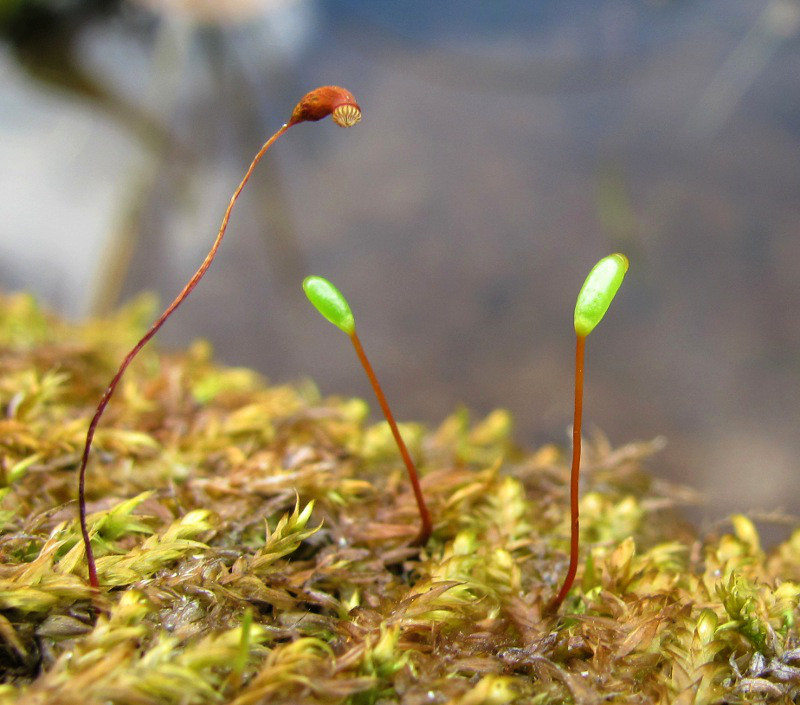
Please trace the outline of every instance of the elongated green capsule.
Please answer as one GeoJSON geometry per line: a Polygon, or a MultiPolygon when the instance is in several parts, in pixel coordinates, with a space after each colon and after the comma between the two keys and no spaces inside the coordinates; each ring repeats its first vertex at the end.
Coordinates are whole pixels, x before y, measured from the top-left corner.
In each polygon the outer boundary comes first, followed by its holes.
{"type": "Polygon", "coordinates": [[[303,288],[309,300],[326,319],[350,336],[355,332],[355,323],[353,314],[347,301],[338,289],[330,281],[318,276],[309,276],[304,279],[303,288]]]}
{"type": "Polygon", "coordinates": [[[580,291],[576,303],[574,315],[574,326],[577,335],[584,337],[590,333],[602,319],[609,307],[621,284],[629,265],[627,257],[619,253],[615,253],[600,260],[591,270],[580,291]]]}

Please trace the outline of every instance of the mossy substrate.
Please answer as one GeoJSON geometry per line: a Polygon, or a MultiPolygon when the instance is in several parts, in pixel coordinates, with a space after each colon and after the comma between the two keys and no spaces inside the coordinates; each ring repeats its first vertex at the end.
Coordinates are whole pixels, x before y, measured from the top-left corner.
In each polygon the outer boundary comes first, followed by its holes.
{"type": "Polygon", "coordinates": [[[143,298],[110,319],[71,325],[43,312],[28,295],[12,295],[0,304],[0,703],[262,704],[373,703],[500,705],[507,703],[675,703],[796,702],[800,696],[800,644],[796,628],[800,574],[800,532],[767,554],[751,521],[737,515],[717,534],[699,536],[677,517],[676,508],[693,493],[656,480],[642,466],[659,443],[635,443],[614,449],[600,436],[586,442],[581,506],[582,564],[575,587],[557,616],[542,614],[566,571],[569,531],[566,451],[551,445],[528,453],[512,444],[510,415],[500,410],[474,423],[462,409],[433,429],[406,423],[402,430],[418,462],[436,530],[424,550],[408,546],[417,531],[416,505],[387,426],[369,422],[369,405],[360,399],[322,399],[311,382],[273,387],[251,370],[220,367],[202,341],[177,354],[148,347],[129,370],[100,425],[88,474],[89,520],[102,590],[93,601],[76,516],[76,470],[90,417],[116,366],[150,321],[152,306],[143,298]]]}

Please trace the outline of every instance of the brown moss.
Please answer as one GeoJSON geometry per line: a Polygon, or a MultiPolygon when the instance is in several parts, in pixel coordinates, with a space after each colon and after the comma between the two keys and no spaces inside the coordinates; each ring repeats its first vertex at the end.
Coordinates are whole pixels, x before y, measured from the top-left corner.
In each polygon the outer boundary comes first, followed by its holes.
{"type": "Polygon", "coordinates": [[[148,320],[146,302],[138,302],[109,320],[70,326],[42,312],[28,296],[4,297],[0,309],[0,702],[41,703],[429,703],[642,703],[793,702],[800,692],[800,648],[797,631],[800,532],[767,554],[751,521],[734,516],[729,534],[696,536],[675,511],[692,493],[654,480],[642,465],[660,441],[614,448],[602,437],[587,442],[585,488],[582,500],[583,560],[577,583],[559,617],[541,616],[565,569],[568,534],[566,468],[560,448],[546,447],[530,453],[514,446],[509,415],[501,410],[474,424],[462,409],[431,431],[418,425],[405,428],[435,521],[434,537],[423,551],[407,547],[415,532],[416,507],[385,424],[370,425],[364,401],[321,398],[311,384],[272,386],[252,371],[217,367],[203,342],[177,355],[146,351],[131,369],[100,430],[88,478],[91,528],[107,615],[94,615],[75,513],[75,470],[89,417],[116,361],[148,320]]]}

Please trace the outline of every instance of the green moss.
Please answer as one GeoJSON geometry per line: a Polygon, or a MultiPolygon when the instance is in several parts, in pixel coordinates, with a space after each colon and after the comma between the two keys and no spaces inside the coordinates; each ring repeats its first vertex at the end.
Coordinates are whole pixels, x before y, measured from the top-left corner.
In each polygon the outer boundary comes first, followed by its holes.
{"type": "Polygon", "coordinates": [[[641,464],[660,442],[613,448],[601,437],[588,444],[593,461],[582,502],[583,563],[561,617],[541,616],[567,564],[567,469],[560,449],[550,446],[529,453],[515,446],[507,411],[474,421],[461,409],[432,430],[416,424],[407,428],[435,520],[435,533],[425,550],[407,547],[416,530],[416,506],[384,424],[370,425],[362,400],[322,399],[310,384],[271,386],[255,372],[218,367],[203,342],[175,355],[149,350],[132,366],[102,425],[88,476],[89,519],[106,613],[94,612],[75,515],[75,471],[90,415],[116,361],[147,320],[147,303],[136,303],[112,319],[70,326],[41,311],[28,296],[13,296],[0,303],[0,703],[325,703],[376,704],[628,703],[792,702],[800,686],[798,622],[800,531],[770,553],[763,551],[755,526],[744,516],[733,517],[729,534],[696,536],[675,514],[686,490],[652,482],[641,464]]]}

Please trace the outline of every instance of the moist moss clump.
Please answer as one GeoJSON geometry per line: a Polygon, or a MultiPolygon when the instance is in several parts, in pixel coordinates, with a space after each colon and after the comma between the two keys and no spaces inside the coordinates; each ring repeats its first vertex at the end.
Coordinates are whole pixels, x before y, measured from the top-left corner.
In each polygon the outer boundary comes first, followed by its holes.
{"type": "Polygon", "coordinates": [[[72,326],[44,312],[26,295],[13,295],[0,303],[0,703],[102,703],[288,703],[417,704],[793,702],[800,694],[800,645],[797,632],[800,531],[768,554],[762,549],[755,526],[744,516],[732,517],[725,533],[697,536],[675,513],[688,491],[654,480],[642,466],[659,442],[613,447],[600,436],[587,443],[581,509],[582,557],[578,580],[557,616],[542,616],[566,568],[569,530],[567,468],[562,450],[550,445],[530,453],[513,446],[510,415],[501,410],[475,422],[461,409],[433,429],[407,424],[402,431],[418,463],[436,529],[425,549],[408,547],[416,532],[416,505],[387,425],[370,423],[367,403],[357,399],[322,398],[311,383],[275,386],[250,370],[218,366],[202,341],[177,354],[147,348],[129,371],[100,426],[87,479],[89,519],[102,591],[98,610],[89,587],[75,504],[76,470],[89,419],[121,356],[138,340],[152,315],[149,300],[139,300],[111,318],[72,326]]]}

